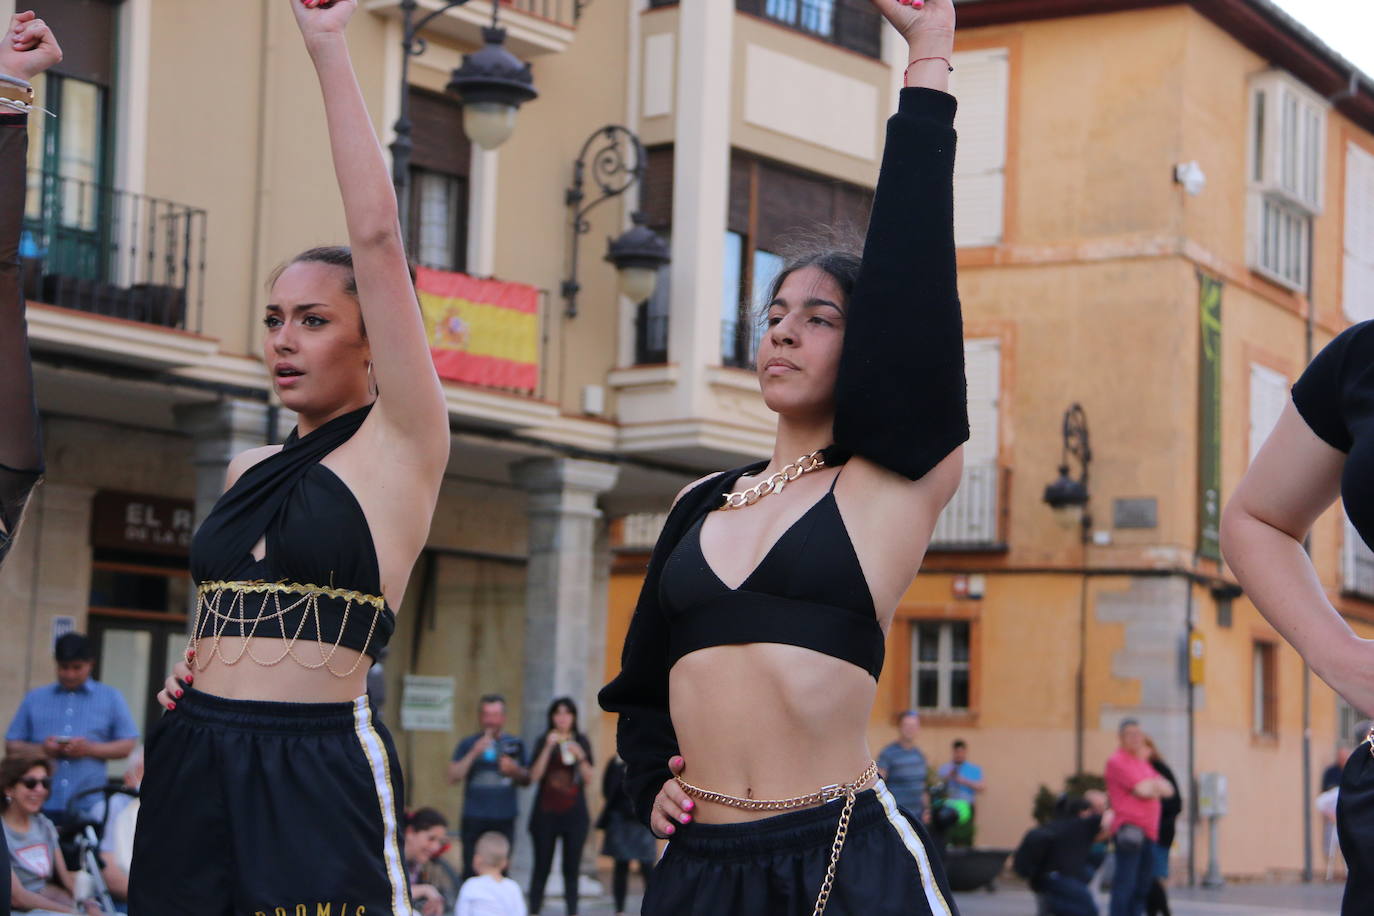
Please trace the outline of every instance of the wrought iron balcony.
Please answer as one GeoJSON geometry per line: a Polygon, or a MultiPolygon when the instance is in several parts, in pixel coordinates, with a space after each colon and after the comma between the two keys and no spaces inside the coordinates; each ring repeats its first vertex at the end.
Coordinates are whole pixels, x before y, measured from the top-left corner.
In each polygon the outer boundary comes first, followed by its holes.
{"type": "Polygon", "coordinates": [[[993,463],[970,463],[965,464],[959,489],[937,522],[930,547],[933,551],[994,551],[1006,549],[1005,511],[1010,481],[1010,470],[1002,468],[993,463]]]}
{"type": "Polygon", "coordinates": [[[202,209],[43,171],[30,171],[28,178],[28,204],[20,250],[26,299],[32,301],[165,327],[199,331],[202,325],[208,213],[202,209]]]}
{"type": "MultiPolygon", "coordinates": [[[[735,0],[738,11],[763,17],[838,46],[875,58],[881,58],[882,17],[868,0],[735,0]]],[[[651,8],[677,5],[678,0],[649,0],[651,8]]]]}
{"type": "Polygon", "coordinates": [[[589,0],[501,0],[501,7],[524,13],[569,28],[575,27],[583,9],[589,0]]]}

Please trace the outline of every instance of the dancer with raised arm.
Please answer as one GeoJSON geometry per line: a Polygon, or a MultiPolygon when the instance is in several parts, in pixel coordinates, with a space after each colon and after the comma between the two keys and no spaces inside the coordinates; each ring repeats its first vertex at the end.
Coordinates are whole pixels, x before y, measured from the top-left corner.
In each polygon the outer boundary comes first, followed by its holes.
{"type": "Polygon", "coordinates": [[[366,670],[390,636],[414,561],[426,540],[449,451],[445,398],[435,373],[405,256],[392,184],[351,65],[343,31],[356,8],[355,0],[289,0],[320,82],[351,248],[317,248],[300,254],[273,276],[265,308],[263,353],[280,399],[300,420],[285,444],[248,451],[230,463],[226,491],[195,535],[190,562],[198,596],[191,650],[193,671],[161,697],[170,709],[150,735],[131,877],[130,911],[144,916],[333,911],[381,916],[412,913],[400,840],[402,787],[390,736],[372,718],[365,692],[366,670]]]}
{"type": "MultiPolygon", "coordinates": [[[[1315,673],[1359,711],[1374,711],[1374,642],[1357,636],[1332,604],[1302,543],[1315,522],[1340,497],[1350,520],[1365,543],[1374,544],[1374,358],[1374,322],[1366,321],[1348,328],[1321,350],[1293,387],[1291,400],[1223,511],[1221,534],[1224,556],[1257,609],[1299,653],[1315,673]]],[[[1342,916],[1369,913],[1374,895],[1374,743],[1367,737],[1346,761],[1338,793],[1337,829],[1348,872],[1342,916]]]]}
{"type": "Polygon", "coordinates": [[[42,442],[27,339],[19,250],[25,202],[28,112],[33,100],[31,80],[62,60],[62,53],[48,26],[31,11],[23,11],[11,18],[9,32],[0,43],[0,185],[5,189],[0,195],[0,565],[9,552],[30,493],[43,474],[42,442]]]}
{"type": "Polygon", "coordinates": [[[908,42],[910,66],[887,140],[863,257],[827,251],[789,263],[772,287],[756,362],[765,403],[779,416],[772,459],[706,478],[680,493],[658,540],[623,652],[621,674],[599,695],[603,708],[619,714],[618,749],[628,766],[627,786],[639,816],[670,841],[644,901],[644,914],[955,914],[956,908],[931,843],[917,819],[901,810],[877,774],[866,736],[889,626],[898,602],[921,565],[935,522],[959,484],[968,424],[952,213],[955,101],[947,92],[956,16],[951,0],[871,0],[908,42]]]}

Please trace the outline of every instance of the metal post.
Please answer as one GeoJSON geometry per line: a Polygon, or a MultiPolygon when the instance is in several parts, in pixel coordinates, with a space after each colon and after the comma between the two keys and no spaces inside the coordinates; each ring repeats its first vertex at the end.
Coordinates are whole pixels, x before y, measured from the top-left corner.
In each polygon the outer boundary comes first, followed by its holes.
{"type": "Polygon", "coordinates": [[[1213,888],[1219,888],[1225,886],[1225,881],[1221,873],[1219,862],[1218,839],[1218,817],[1214,815],[1208,818],[1209,844],[1209,862],[1207,870],[1202,882],[1204,887],[1213,888]]]}

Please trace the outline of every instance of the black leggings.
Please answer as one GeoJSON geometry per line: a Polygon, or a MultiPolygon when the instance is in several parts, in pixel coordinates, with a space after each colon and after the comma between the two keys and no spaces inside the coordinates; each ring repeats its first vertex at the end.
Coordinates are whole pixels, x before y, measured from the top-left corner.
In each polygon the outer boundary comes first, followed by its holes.
{"type": "MultiPolygon", "coordinates": [[[[628,891],[628,883],[630,860],[615,860],[614,865],[612,886],[615,905],[615,912],[619,914],[625,912],[625,904],[628,891]]],[[[639,860],[640,870],[646,893],[648,889],[653,865],[652,861],[646,860],[639,860]]]]}
{"type": "Polygon", "coordinates": [[[589,816],[585,810],[556,815],[543,814],[536,810],[531,818],[529,826],[534,848],[534,862],[529,895],[529,909],[531,914],[537,914],[541,911],[546,883],[551,870],[556,841],[562,840],[562,868],[566,913],[572,916],[578,912],[578,886],[579,868],[582,852],[590,827],[589,816]]]}

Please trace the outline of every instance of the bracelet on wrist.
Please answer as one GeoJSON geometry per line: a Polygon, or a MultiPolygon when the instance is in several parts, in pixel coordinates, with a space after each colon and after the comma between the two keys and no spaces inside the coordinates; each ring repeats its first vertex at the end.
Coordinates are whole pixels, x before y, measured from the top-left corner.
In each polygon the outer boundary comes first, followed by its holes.
{"type": "Polygon", "coordinates": [[[910,69],[919,63],[927,61],[943,61],[948,68],[948,72],[954,72],[954,68],[948,57],[938,56],[931,56],[918,58],[909,62],[903,74],[903,85],[907,87],[910,69]]]}

